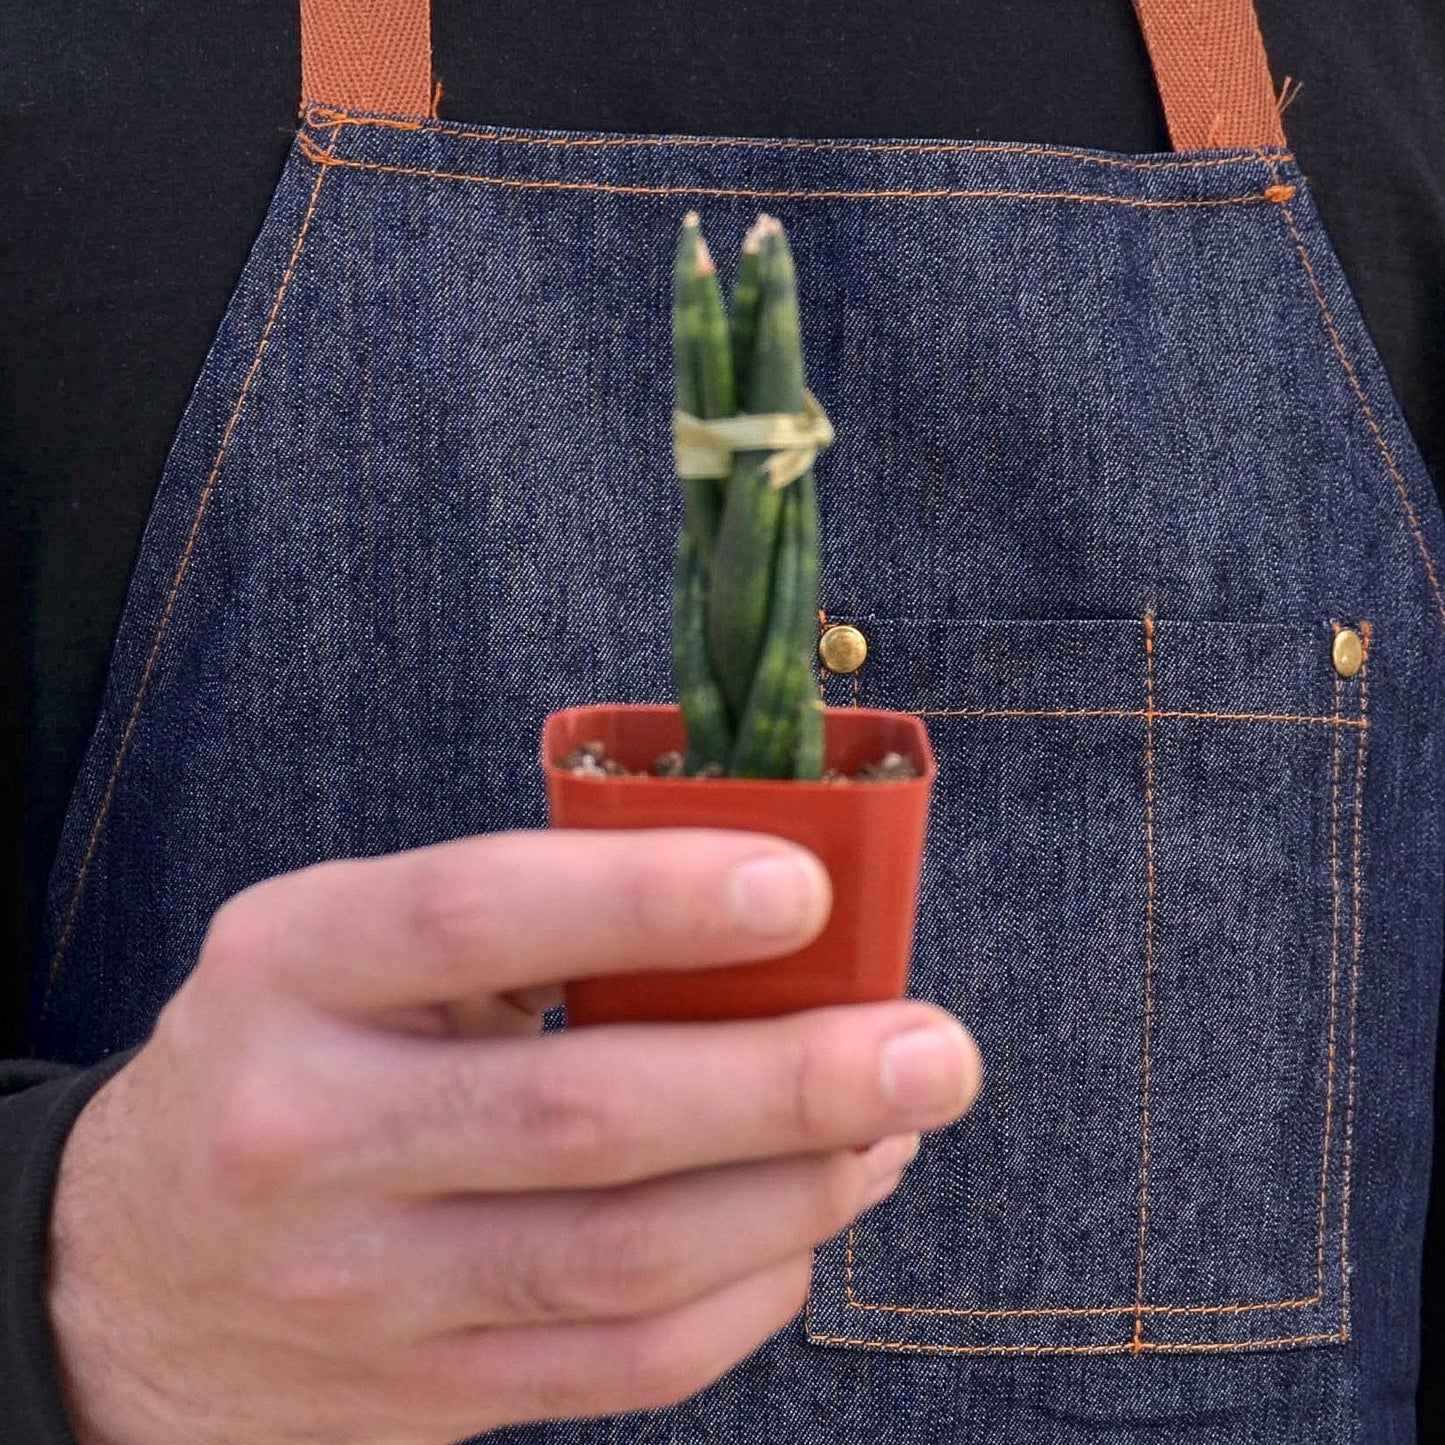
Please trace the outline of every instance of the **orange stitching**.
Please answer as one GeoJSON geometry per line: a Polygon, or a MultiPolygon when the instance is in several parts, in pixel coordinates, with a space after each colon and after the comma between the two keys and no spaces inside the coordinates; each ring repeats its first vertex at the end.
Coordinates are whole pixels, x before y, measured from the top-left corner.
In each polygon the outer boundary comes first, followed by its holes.
{"type": "Polygon", "coordinates": [[[1153,1016],[1153,959],[1156,889],[1154,830],[1154,622],[1152,614],[1146,614],[1144,621],[1146,701],[1145,734],[1146,802],[1145,822],[1146,906],[1144,964],[1145,1005],[1144,1014],[1139,1193],[1139,1215],[1135,1318],[1132,1345],[1136,1354],[1142,1347],[1142,1335],[1148,1212],[1148,1177],[1150,1158],[1151,1057],[1153,1016]]]}
{"type": "MultiPolygon", "coordinates": [[[[1348,1333],[1350,1318],[1350,1272],[1348,1251],[1352,1166],[1352,1143],[1357,1077],[1357,1030],[1360,965],[1363,938],[1361,920],[1362,833],[1366,754],[1366,734],[1362,730],[1357,751],[1355,812],[1353,821],[1352,938],[1350,1020],[1350,1048],[1345,1131],[1341,1226],[1342,1331],[1348,1333]]],[[[1362,663],[1360,673],[1360,702],[1362,717],[1368,710],[1368,657],[1372,631],[1369,622],[1361,623],[1362,644],[1362,663]]]]}
{"type": "Polygon", "coordinates": [[[363,118],[325,106],[312,105],[305,110],[304,123],[317,130],[339,130],[346,127],[387,129],[411,132],[426,130],[432,133],[448,133],[439,128],[426,126],[419,120],[408,120],[374,117],[363,118]]]}
{"type": "MultiPolygon", "coordinates": [[[[1337,727],[1332,749],[1331,840],[1333,907],[1328,1057],[1317,1249],[1317,1292],[1308,1298],[1218,1305],[1177,1306],[1144,1304],[1142,1295],[1147,1199],[1147,1047],[1141,1187],[1140,1275],[1134,1305],[1008,1309],[997,1310],[915,1306],[859,1301],[854,1288],[856,1225],[849,1226],[845,1259],[845,1300],[848,1307],[865,1312],[966,1318],[1089,1317],[1129,1314],[1135,1317],[1134,1337],[1126,1344],[1102,1347],[1068,1347],[918,1346],[877,1340],[810,1336],[820,1342],[966,1353],[1075,1353],[1172,1351],[1258,1347],[1348,1339],[1348,1279],[1347,1264],[1348,1205],[1352,1139],[1357,987],[1352,989],[1350,1094],[1344,1150],[1345,1176],[1341,1244],[1343,1306],[1341,1328],[1337,1334],[1209,1346],[1174,1346],[1142,1340],[1142,1316],[1237,1314],[1312,1307],[1323,1301],[1323,1270],[1336,1039],[1340,893],[1338,879],[1338,814],[1340,727],[1351,726],[1360,731],[1354,847],[1355,934],[1353,947],[1357,968],[1360,945],[1358,917],[1363,762],[1368,694],[1365,674],[1371,626],[1362,622],[1361,715],[1357,720],[1340,716],[1342,682],[1335,680],[1335,716],[1328,718],[1297,717],[1289,721],[1328,722],[1337,727]]],[[[1147,723],[1161,717],[1219,717],[1233,720],[1276,719],[1267,715],[1160,713],[1153,708],[1153,618],[1146,616],[1146,710],[1082,712],[967,711],[941,715],[1008,716],[1104,716],[1143,717],[1147,723]]],[[[1154,887],[1152,829],[1153,766],[1151,728],[1146,728],[1146,857],[1149,866],[1148,909],[1146,916],[1146,1041],[1152,1014],[1152,918],[1154,887]]],[[[1341,624],[1331,621],[1336,634],[1341,624]]]]}
{"type": "Polygon", "coordinates": [[[1257,161],[1269,171],[1275,185],[1283,184],[1275,159],[1265,148],[1253,147],[1251,153],[1257,161]]]}
{"type": "Polygon", "coordinates": [[[1200,1344],[1174,1344],[1163,1342],[1146,1342],[1137,1347],[1131,1341],[1105,1345],[1063,1346],[1016,1345],[1010,1346],[952,1345],[813,1334],[810,1325],[808,1337],[813,1343],[868,1346],[890,1351],[963,1355],[1089,1355],[1125,1353],[1219,1353],[1250,1349],[1277,1348],[1299,1345],[1348,1341],[1348,1331],[1343,1328],[1338,1332],[1256,1340],[1247,1340],[1200,1344]]]}
{"type": "MultiPolygon", "coordinates": [[[[850,1282],[847,1304],[858,1311],[911,1315],[978,1318],[1068,1317],[1104,1317],[1114,1315],[1136,1315],[1178,1316],[1251,1313],[1310,1307],[1321,1302],[1321,1295],[1289,1300],[1189,1306],[1140,1304],[1136,1303],[1111,1306],[998,1309],[973,1309],[957,1307],[930,1307],[864,1302],[852,1295],[850,1282]]],[[[848,1268],[851,1281],[854,1229],[849,1229],[848,1268]]]]}
{"type": "Polygon", "coordinates": [[[1165,1342],[1146,1342],[1141,1348],[1141,1352],[1180,1353],[1211,1353],[1228,1352],[1241,1349],[1274,1348],[1328,1342],[1343,1342],[1349,1337],[1343,1328],[1339,1331],[1259,1340],[1247,1340],[1206,1343],[1181,1344],[1165,1342]]]}
{"type": "Polygon", "coordinates": [[[1386,467],[1393,481],[1411,532],[1425,567],[1441,620],[1445,623],[1445,599],[1430,550],[1418,517],[1408,495],[1405,480],[1346,350],[1289,207],[1286,203],[1281,208],[1334,350],[1341,364],[1386,467]]]}
{"type": "MultiPolygon", "coordinates": [[[[1083,719],[1101,718],[1144,719],[1150,715],[1143,709],[1067,709],[1045,710],[1017,709],[981,709],[911,710],[912,715],[923,717],[963,717],[987,719],[1022,718],[1083,719]]],[[[1152,715],[1155,720],[1250,722],[1281,724],[1314,724],[1361,729],[1368,727],[1364,719],[1341,716],[1252,713],[1225,713],[1171,710],[1156,710],[1152,715]]]]}
{"type": "MultiPolygon", "coordinates": [[[[857,1308],[903,1313],[963,1314],[992,1317],[1052,1314],[1101,1314],[1130,1311],[1136,1317],[1132,1342],[1114,1346],[1082,1347],[986,1347],[926,1346],[836,1337],[812,1336],[820,1342],[870,1344],[907,1350],[932,1349],[950,1353],[1033,1353],[1178,1352],[1207,1351],[1243,1347],[1260,1348],[1347,1338],[1348,1310],[1347,1237],[1350,1145],[1352,1134],[1355,1073],[1355,1027],[1360,933],[1358,900],[1354,910],[1354,964],[1352,976],[1351,1079],[1346,1131],[1346,1172],[1344,1203],[1346,1227],[1342,1227],[1342,1271],[1346,1316],[1338,1334],[1291,1337],[1287,1339],[1240,1342],[1236,1345],[1176,1345],[1142,1341],[1142,1314],[1224,1313],[1299,1307],[1318,1303],[1320,1294],[1309,1299],[1262,1304],[1187,1307],[1145,1306],[1143,1294],[1147,1224],[1147,1197],[1150,1060],[1149,1052],[1152,1017],[1152,932],[1155,885],[1153,849],[1153,725],[1156,718],[1293,723],[1326,723],[1336,727],[1353,726],[1360,730],[1355,837],[1356,862],[1354,884],[1357,901],[1359,886],[1360,817],[1363,797],[1363,764],[1365,747],[1367,686],[1362,682],[1362,716],[1357,720],[1340,717],[1336,701],[1336,716],[1328,718],[1293,715],[1204,713],[1200,712],[1157,712],[1153,705],[1152,657],[1153,653],[1153,618],[1145,617],[1147,709],[1142,713],[1135,710],[981,710],[917,711],[918,716],[1032,717],[1141,716],[1146,720],[1146,854],[1148,873],[1148,898],[1146,918],[1146,991],[1144,1079],[1140,1198],[1140,1233],[1136,1303],[1132,1306],[1076,1310],[980,1311],[922,1310],[904,1306],[868,1305],[854,1301],[852,1285],[855,1229],[849,1228],[847,1257],[848,1302],[857,1308]]],[[[1296,194],[1293,186],[1272,185],[1262,195],[1195,201],[1144,201],[1095,195],[990,191],[952,191],[792,192],[713,188],[617,186],[580,182],[534,181],[445,172],[338,159],[330,151],[322,153],[302,135],[301,148],[319,167],[338,166],[443,179],[454,179],[526,189],[556,189],[624,194],[699,194],[764,198],[869,199],[901,198],[1058,200],[1117,204],[1149,209],[1168,209],[1195,206],[1238,204],[1260,199],[1281,204],[1334,346],[1398,489],[1427,568],[1443,617],[1445,608],[1431,558],[1404,488],[1403,480],[1341,342],[1286,202],[1296,194]]],[[[1332,963],[1330,1042],[1321,1191],[1317,1275],[1323,1281],[1323,1241],[1329,1140],[1331,1124],[1334,1041],[1335,973],[1332,963]]],[[[1338,771],[1336,762],[1332,775],[1332,875],[1338,863],[1333,853],[1337,815],[1338,771]]],[[[495,136],[452,131],[472,139],[514,140],[520,143],[546,143],[543,139],[495,136]]],[[[623,140],[608,141],[557,140],[558,145],[629,144],[623,140]]],[[[932,149],[925,147],[846,147],[850,149],[932,149]]],[[[797,143],[789,148],[806,149],[826,149],[830,147],[797,143]]],[[[375,122],[401,129],[423,129],[394,122],[375,122]]],[[[632,144],[669,144],[661,139],[654,142],[640,141],[632,144]]],[[[365,122],[337,121],[337,130],[347,123],[364,124],[365,122]]],[[[1027,148],[1009,148],[1020,153],[1035,153],[1027,148]]],[[[1337,731],[1333,749],[1338,755],[1339,739],[1337,731]]],[[[720,142],[704,140],[692,144],[716,144],[720,142]]],[[[857,705],[857,677],[853,680],[857,705]]],[[[321,181],[319,175],[313,203],[321,181]]],[[[1369,629],[1365,624],[1366,648],[1369,629]]]]}
{"type": "MultiPolygon", "coordinates": [[[[1245,158],[1241,155],[1191,160],[1139,161],[1051,147],[999,143],[822,141],[753,139],[743,137],[641,136],[562,137],[512,134],[463,126],[433,126],[414,121],[357,117],[330,107],[312,107],[305,118],[316,130],[350,126],[415,131],[473,141],[561,148],[609,149],[614,148],[731,149],[832,152],[883,154],[939,154],[1022,155],[1075,160],[1113,168],[1143,171],[1193,170],[1237,165],[1245,158]]],[[[1286,162],[1293,160],[1289,151],[1281,151],[1275,157],[1286,162]]]]}
{"type": "Polygon", "coordinates": [[[277,289],[252,360],[245,375],[220,442],[216,458],[204,484],[193,520],[143,671],[88,842],[87,849],[77,873],[65,922],[50,965],[41,1011],[44,1016],[58,971],[74,928],[85,883],[113,800],[115,788],[150,682],[198,538],[200,526],[252,384],[259,369],[313,219],[326,170],[319,170],[286,268],[277,289]]]}
{"type": "MultiPolygon", "coordinates": [[[[1331,767],[1331,807],[1330,828],[1332,909],[1325,1121],[1323,1129],[1317,1248],[1317,1292],[1323,1294],[1328,1178],[1332,1124],[1336,1045],[1337,997],[1341,901],[1338,864],[1339,778],[1342,733],[1337,729],[1333,737],[1331,767]]],[[[1334,683],[1335,708],[1338,713],[1341,705],[1342,681],[1337,673],[1334,683]]],[[[1332,622],[1332,631],[1337,635],[1341,629],[1339,622],[1332,622]]]]}
{"type": "Polygon", "coordinates": [[[814,1335],[809,1314],[808,1336],[814,1343],[863,1346],[897,1352],[950,1354],[963,1356],[1050,1355],[1132,1353],[1214,1353],[1349,1341],[1349,1278],[1348,1247],[1354,1102],[1357,1079],[1357,1010],[1362,931],[1360,907],[1363,793],[1368,697],[1367,663],[1372,629],[1366,621],[1362,625],[1361,704],[1353,834],[1353,896],[1349,1079],[1343,1152],[1344,1164],[1341,1228],[1342,1317],[1339,1330],[1328,1333],[1198,1344],[1178,1344],[1141,1340],[1138,1315],[1231,1314],[1313,1306],[1321,1302],[1322,1294],[1300,1300],[1215,1306],[1155,1306],[1138,1304],[1095,1308],[983,1311],[870,1304],[855,1300],[852,1287],[854,1226],[849,1229],[847,1264],[847,1302],[852,1308],[874,1312],[990,1318],[1089,1316],[1127,1313],[1136,1316],[1134,1336],[1129,1342],[1094,1346],[982,1345],[951,1345],[894,1341],[861,1336],[814,1335]]]}
{"type": "Polygon", "coordinates": [[[849,191],[833,190],[767,190],[750,188],[624,185],[595,182],[526,179],[444,171],[338,158],[319,150],[303,132],[297,136],[300,149],[314,164],[442,180],[454,180],[522,190],[548,190],[625,195],[677,195],[770,200],[885,200],[889,199],[966,200],[1010,199],[1037,202],[1070,202],[1091,203],[1155,210],[1218,207],[1265,202],[1262,193],[1193,200],[1145,200],[1084,193],[938,189],[914,190],[901,189],[849,191]]]}

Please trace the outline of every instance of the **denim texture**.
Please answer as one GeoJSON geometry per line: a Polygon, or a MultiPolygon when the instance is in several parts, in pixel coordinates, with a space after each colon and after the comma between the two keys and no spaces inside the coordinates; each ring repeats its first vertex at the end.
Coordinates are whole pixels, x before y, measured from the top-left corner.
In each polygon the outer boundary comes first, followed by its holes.
{"type": "Polygon", "coordinates": [[[98,722],[55,866],[33,1038],[42,1054],[84,1062],[136,1044],[191,966],[214,907],[249,882],[315,861],[544,822],[536,735],[554,707],[669,698],[669,586],[680,499],[671,476],[668,287],[677,220],[696,205],[719,256],[730,257],[760,207],[782,217],[798,257],[810,383],[840,432],[819,470],[825,611],[863,628],[871,653],[858,675],[822,679],[828,702],[914,709],[927,717],[939,761],[911,986],[962,1016],[985,1053],[986,1089],[970,1118],[930,1139],[896,1195],[819,1250],[808,1312],[713,1388],[671,1411],[500,1432],[528,1445],[1182,1442],[1200,1445],[1409,1442],[1441,948],[1445,524],[1299,171],[1283,152],[1126,157],[1042,147],[931,142],[767,142],[492,130],[311,111],[180,429],[149,519],[98,722]],[[1365,668],[1343,680],[1330,663],[1335,629],[1367,636],[1365,668]]]}

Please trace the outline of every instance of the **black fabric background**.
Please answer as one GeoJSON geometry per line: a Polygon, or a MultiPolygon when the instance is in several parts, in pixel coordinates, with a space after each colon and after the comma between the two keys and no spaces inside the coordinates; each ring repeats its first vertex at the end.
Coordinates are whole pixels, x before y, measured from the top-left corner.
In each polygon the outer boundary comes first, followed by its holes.
{"type": "MultiPolygon", "coordinates": [[[[294,127],[298,85],[297,0],[238,0],[199,7],[193,0],[0,0],[0,876],[6,888],[0,958],[0,1053],[18,1053],[43,889],[69,789],[96,714],[109,649],[147,508],[170,438],[272,191],[294,127]]],[[[1042,141],[1134,152],[1166,148],[1162,118],[1129,0],[733,0],[719,7],[626,0],[435,0],[435,58],[447,118],[528,126],[793,136],[918,136],[1042,141]]],[[[1437,486],[1445,481],[1445,12],[1437,0],[1257,0],[1275,75],[1304,83],[1285,121],[1437,486]]],[[[1441,1421],[1441,1247],[1431,1250],[1424,1407],[1432,1424],[1441,1421]]],[[[29,1149],[24,1124],[0,1116],[0,1166],[29,1149]]],[[[0,1360],[0,1420],[8,1419],[6,1382],[40,1362],[0,1360]]],[[[0,1252],[26,1248],[10,1228],[11,1211],[0,1187],[0,1252]]]]}

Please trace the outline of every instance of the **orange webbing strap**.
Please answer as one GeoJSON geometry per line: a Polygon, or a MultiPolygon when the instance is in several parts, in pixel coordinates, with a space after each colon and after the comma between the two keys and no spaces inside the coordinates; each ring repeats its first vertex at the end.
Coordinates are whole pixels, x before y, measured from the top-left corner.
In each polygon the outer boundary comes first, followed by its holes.
{"type": "Polygon", "coordinates": [[[433,112],[429,0],[301,0],[302,103],[323,103],[346,109],[413,117],[429,117],[433,112]]]}
{"type": "Polygon", "coordinates": [[[1161,96],[1173,149],[1178,152],[1220,148],[1284,146],[1285,138],[1253,0],[1134,0],[1161,96]]]}
{"type": "MultiPolygon", "coordinates": [[[[1176,151],[1285,145],[1279,110],[1252,0],[1134,0],[1161,94],[1172,143],[1176,151]]],[[[301,0],[303,99],[350,109],[416,117],[431,116],[433,108],[430,38],[430,0],[301,0]]]]}

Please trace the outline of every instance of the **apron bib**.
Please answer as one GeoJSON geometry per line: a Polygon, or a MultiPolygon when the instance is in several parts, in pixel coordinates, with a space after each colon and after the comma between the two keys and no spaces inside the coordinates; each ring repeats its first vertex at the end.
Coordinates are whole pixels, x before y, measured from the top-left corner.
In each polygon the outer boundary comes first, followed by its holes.
{"type": "Polygon", "coordinates": [[[731,257],[759,208],[782,217],[797,253],[812,387],[840,430],[819,471],[824,607],[869,640],[859,672],[819,679],[829,704],[897,707],[926,717],[941,765],[921,895],[913,985],[973,1028],[986,1060],[986,1089],[970,1117],[929,1139],[896,1195],[819,1250],[807,1313],[712,1389],[670,1411],[501,1432],[546,1445],[1195,1442],[1199,1445],[1410,1441],[1441,938],[1445,528],[1432,487],[1280,127],[1250,0],[1226,0],[1198,28],[1181,0],[1138,0],[1177,153],[1134,157],[1038,145],[737,139],[525,131],[434,120],[425,0],[359,7],[305,0],[305,121],[168,458],[139,555],[97,725],[55,863],[33,1038],[41,1054],[85,1063],[139,1042],[191,967],[214,908],[252,881],[331,857],[386,853],[467,833],[544,825],[536,736],[547,711],[580,703],[670,698],[669,578],[682,501],[671,475],[668,287],[677,221],[696,206],[720,255],[731,257]]]}

